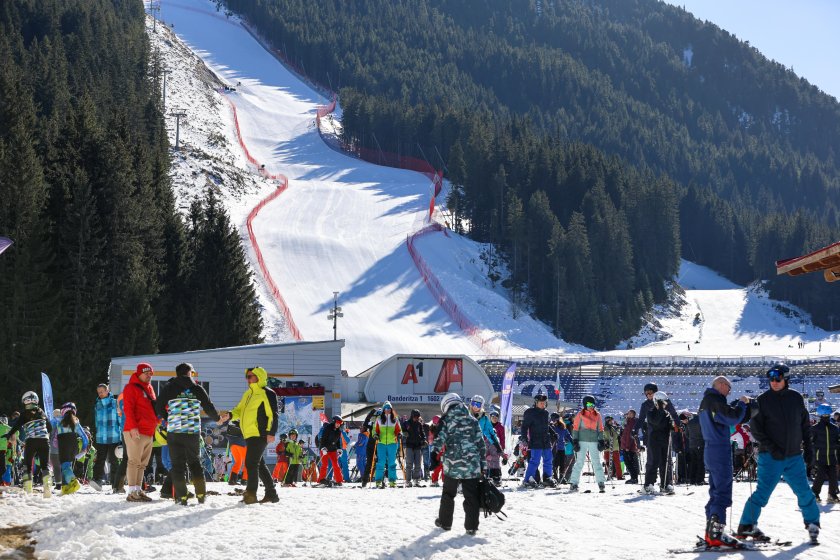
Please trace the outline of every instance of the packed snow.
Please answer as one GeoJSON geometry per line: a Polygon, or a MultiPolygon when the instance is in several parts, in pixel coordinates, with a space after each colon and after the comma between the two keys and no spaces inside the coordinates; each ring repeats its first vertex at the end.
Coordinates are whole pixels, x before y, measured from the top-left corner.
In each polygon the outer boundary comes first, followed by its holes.
{"type": "MultiPolygon", "coordinates": [[[[167,26],[151,37],[167,67],[167,110],[180,109],[188,115],[181,125],[173,177],[181,209],[206,188],[217,189],[247,245],[246,216],[277,184],[258,175],[240,150],[229,100],[235,104],[245,144],[270,173],[289,177],[289,189],[263,209],[253,224],[268,265],[305,339],[326,339],[332,334],[327,314],[336,290],[345,315],[339,324],[339,336],[347,339],[343,365],[352,375],[397,352],[464,353],[473,356],[533,356],[591,352],[553,337],[551,330],[520,309],[513,310],[508,293],[489,282],[481,255],[488,248],[446,231],[417,238],[415,247],[462,311],[478,328],[483,347],[457,327],[430,294],[406,250],[406,237],[425,227],[430,183],[421,174],[375,166],[343,155],[325,145],[314,127],[315,108],[328,101],[269,55],[235,18],[226,18],[207,0],[166,0],[159,14],[167,26]],[[234,86],[237,91],[219,92],[223,85],[234,86]]],[[[582,479],[582,488],[595,493],[568,494],[563,490],[518,491],[515,481],[505,482],[507,520],[483,519],[476,537],[462,531],[463,513],[457,502],[452,532],[434,528],[440,490],[435,488],[365,490],[351,484],[339,489],[281,488],[279,504],[244,506],[226,484],[214,484],[206,505],[184,508],[158,499],[148,504],[127,503],[123,495],[99,494],[85,486],[77,495],[47,499],[11,491],[0,494],[0,530],[29,525],[38,558],[473,558],[489,557],[660,558],[672,556],[669,549],[689,549],[703,529],[707,487],[678,487],[675,496],[642,496],[621,481],[608,484],[606,494],[599,494],[591,477],[582,479]]],[[[684,261],[676,282],[686,291],[658,310],[641,333],[610,354],[719,356],[732,355],[824,355],[838,352],[838,338],[812,326],[806,315],[794,309],[781,314],[758,286],[738,287],[704,268],[684,261]]],[[[822,505],[822,546],[809,547],[792,491],[780,484],[759,522],[765,533],[794,543],[781,551],[742,554],[778,558],[836,558],[840,552],[836,506],[822,505]]],[[[262,279],[259,283],[268,340],[290,340],[289,330],[262,279]]],[[[752,485],[742,481],[734,484],[734,525],[752,485]]],[[[20,557],[22,552],[0,548],[1,557],[20,557]]],[[[174,145],[175,119],[168,120],[174,145]]]]}

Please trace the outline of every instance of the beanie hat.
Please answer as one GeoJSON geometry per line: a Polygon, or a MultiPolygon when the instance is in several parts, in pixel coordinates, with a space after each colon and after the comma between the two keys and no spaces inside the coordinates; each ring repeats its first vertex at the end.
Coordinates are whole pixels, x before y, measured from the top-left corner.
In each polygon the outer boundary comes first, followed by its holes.
{"type": "Polygon", "coordinates": [[[452,392],[445,395],[441,401],[441,410],[443,414],[447,413],[451,407],[462,402],[460,396],[456,393],[452,392]]]}
{"type": "Polygon", "coordinates": [[[154,374],[154,370],[150,364],[143,362],[137,364],[135,372],[138,376],[143,373],[149,372],[154,374]]]}

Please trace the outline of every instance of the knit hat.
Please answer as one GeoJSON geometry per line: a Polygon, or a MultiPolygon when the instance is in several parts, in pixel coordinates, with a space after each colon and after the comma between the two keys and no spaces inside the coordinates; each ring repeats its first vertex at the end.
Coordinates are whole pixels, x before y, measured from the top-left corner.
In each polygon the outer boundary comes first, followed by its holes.
{"type": "Polygon", "coordinates": [[[138,376],[143,373],[148,372],[154,374],[154,370],[150,364],[143,362],[137,364],[135,372],[138,376]]]}

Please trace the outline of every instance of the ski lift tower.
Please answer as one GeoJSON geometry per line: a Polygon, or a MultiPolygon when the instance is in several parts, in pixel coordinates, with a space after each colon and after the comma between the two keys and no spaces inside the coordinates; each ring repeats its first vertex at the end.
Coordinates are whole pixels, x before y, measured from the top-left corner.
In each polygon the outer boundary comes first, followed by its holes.
{"type": "Polygon", "coordinates": [[[328,319],[333,321],[334,340],[337,340],[337,320],[339,317],[343,317],[343,313],[341,312],[341,308],[337,304],[337,299],[339,292],[335,291],[333,292],[334,298],[334,303],[333,308],[329,314],[328,319]]]}

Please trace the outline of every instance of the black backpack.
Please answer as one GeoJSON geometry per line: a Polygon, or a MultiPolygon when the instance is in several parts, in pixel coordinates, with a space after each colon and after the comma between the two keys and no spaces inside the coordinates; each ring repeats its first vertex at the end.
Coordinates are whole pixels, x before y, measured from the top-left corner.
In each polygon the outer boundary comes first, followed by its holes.
{"type": "Polygon", "coordinates": [[[499,514],[507,518],[505,513],[501,511],[505,503],[505,496],[491,481],[486,478],[481,478],[479,482],[479,492],[480,508],[483,510],[485,518],[494,514],[497,518],[502,519],[499,514]]]}

